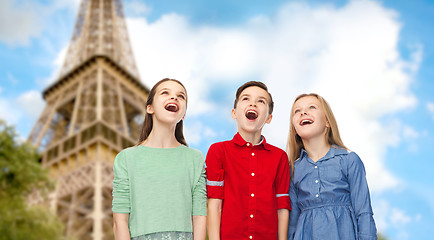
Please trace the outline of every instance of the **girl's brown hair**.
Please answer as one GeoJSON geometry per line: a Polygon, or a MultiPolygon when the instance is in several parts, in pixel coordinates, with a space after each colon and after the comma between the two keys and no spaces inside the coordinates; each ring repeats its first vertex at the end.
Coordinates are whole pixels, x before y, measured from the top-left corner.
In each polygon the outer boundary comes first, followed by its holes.
{"type": "MultiPolygon", "coordinates": [[[[152,130],[153,126],[153,121],[152,114],[150,114],[146,112],[145,118],[143,123],[142,126],[140,136],[137,144],[135,145],[139,145],[145,141],[148,137],[152,130]]],[[[165,78],[155,84],[150,91],[146,102],[146,108],[148,105],[152,105],[156,91],[158,86],[163,83],[168,81],[172,81],[177,83],[183,87],[186,92],[185,86],[179,81],[175,79],[165,78]]],[[[188,146],[184,137],[183,132],[183,120],[182,120],[177,123],[175,130],[175,136],[178,142],[186,146],[188,146]]]]}
{"type": "Polygon", "coordinates": [[[291,177],[294,173],[294,163],[300,156],[301,150],[304,146],[302,140],[298,134],[297,134],[292,120],[294,116],[294,106],[297,101],[301,98],[311,96],[316,98],[320,101],[320,106],[324,113],[327,121],[329,122],[330,126],[327,130],[326,134],[327,140],[330,145],[336,145],[342,148],[347,149],[343,143],[340,136],[336,120],[334,115],[328,103],[324,98],[314,92],[309,94],[302,94],[297,97],[294,101],[291,111],[290,118],[290,127],[288,137],[286,150],[289,158],[291,170],[291,177]]]}

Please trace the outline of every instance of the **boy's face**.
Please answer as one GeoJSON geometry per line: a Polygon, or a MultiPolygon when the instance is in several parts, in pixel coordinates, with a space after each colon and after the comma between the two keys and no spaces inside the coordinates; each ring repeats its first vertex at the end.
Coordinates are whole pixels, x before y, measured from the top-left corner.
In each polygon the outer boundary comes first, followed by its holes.
{"type": "Polygon", "coordinates": [[[268,93],[263,89],[254,85],[243,90],[240,95],[235,109],[232,110],[232,118],[236,119],[238,127],[238,131],[241,131],[251,133],[260,132],[262,129],[265,123],[271,123],[272,116],[269,112],[269,108],[270,98],[268,93]]]}

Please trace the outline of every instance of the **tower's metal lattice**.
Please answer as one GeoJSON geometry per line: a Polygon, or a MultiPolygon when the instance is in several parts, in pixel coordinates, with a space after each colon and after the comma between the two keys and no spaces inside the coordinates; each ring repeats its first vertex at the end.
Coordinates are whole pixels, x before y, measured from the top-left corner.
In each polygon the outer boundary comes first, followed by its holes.
{"type": "Polygon", "coordinates": [[[123,14],[121,0],[82,0],[73,36],[58,80],[43,92],[43,96],[47,103],[40,117],[34,126],[28,139],[42,151],[42,165],[50,169],[50,176],[56,180],[56,189],[50,196],[51,207],[65,224],[65,234],[81,240],[92,239],[113,239],[112,228],[111,196],[113,175],[112,168],[115,155],[124,148],[133,145],[138,138],[139,129],[143,119],[148,89],[140,82],[131,49],[123,14]]]}

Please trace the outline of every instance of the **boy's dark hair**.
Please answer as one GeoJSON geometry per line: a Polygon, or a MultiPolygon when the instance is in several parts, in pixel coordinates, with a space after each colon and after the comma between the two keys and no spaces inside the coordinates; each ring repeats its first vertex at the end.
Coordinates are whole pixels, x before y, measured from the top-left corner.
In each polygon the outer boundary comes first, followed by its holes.
{"type": "Polygon", "coordinates": [[[236,93],[236,97],[234,103],[234,109],[235,109],[240,97],[241,93],[247,88],[255,86],[261,88],[267,92],[269,96],[270,100],[269,105],[269,114],[272,114],[274,106],[274,103],[271,95],[268,91],[268,90],[267,86],[263,83],[258,81],[251,81],[247,82],[238,88],[237,92],[236,93]]]}

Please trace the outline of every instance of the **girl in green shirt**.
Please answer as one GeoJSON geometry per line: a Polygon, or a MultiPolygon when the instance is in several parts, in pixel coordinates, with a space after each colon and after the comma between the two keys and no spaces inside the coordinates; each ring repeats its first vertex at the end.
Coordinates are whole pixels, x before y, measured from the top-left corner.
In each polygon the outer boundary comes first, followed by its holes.
{"type": "Polygon", "coordinates": [[[116,157],[113,168],[114,172],[113,189],[113,204],[114,234],[116,240],[187,239],[204,240],[206,236],[206,193],[204,163],[204,158],[201,152],[188,147],[183,135],[183,121],[187,106],[187,95],[185,87],[178,80],[166,78],[156,83],[149,93],[146,105],[146,113],[139,141],[136,146],[122,150],[116,157]]]}

